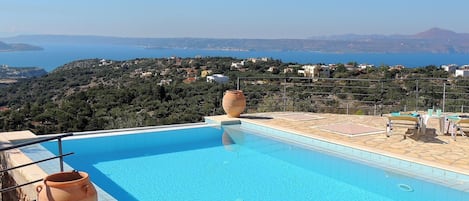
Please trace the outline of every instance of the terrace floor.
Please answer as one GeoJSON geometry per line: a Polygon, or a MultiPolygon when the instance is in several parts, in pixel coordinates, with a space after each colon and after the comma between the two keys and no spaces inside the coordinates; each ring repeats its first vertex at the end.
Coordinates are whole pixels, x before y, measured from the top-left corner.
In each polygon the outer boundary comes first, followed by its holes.
{"type": "Polygon", "coordinates": [[[237,120],[245,121],[299,134],[302,135],[352,147],[420,163],[453,171],[464,174],[469,175],[469,138],[458,135],[455,142],[449,134],[440,133],[440,124],[439,120],[430,118],[427,123],[427,128],[419,134],[409,135],[405,140],[403,136],[406,132],[413,131],[403,127],[395,128],[391,136],[387,137],[385,133],[386,129],[387,117],[358,115],[324,114],[326,113],[310,113],[276,112],[270,113],[242,114],[239,119],[229,118],[226,115],[207,117],[209,119],[220,122],[237,120]]]}

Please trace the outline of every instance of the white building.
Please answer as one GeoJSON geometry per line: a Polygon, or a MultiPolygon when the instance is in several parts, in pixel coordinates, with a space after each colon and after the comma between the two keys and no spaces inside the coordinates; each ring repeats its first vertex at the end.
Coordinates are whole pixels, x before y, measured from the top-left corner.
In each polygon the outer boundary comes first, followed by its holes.
{"type": "Polygon", "coordinates": [[[289,67],[286,68],[282,71],[286,74],[287,73],[293,73],[294,71],[294,69],[289,67]]]}
{"type": "Polygon", "coordinates": [[[257,63],[255,62],[260,61],[266,62],[269,61],[269,58],[265,57],[261,57],[263,58],[248,58],[247,61],[249,61],[253,63],[257,63]]]}
{"type": "Polygon", "coordinates": [[[359,63],[358,68],[363,69],[372,68],[375,66],[371,64],[360,64],[359,63]]]}
{"type": "Polygon", "coordinates": [[[244,59],[243,61],[239,62],[232,62],[231,66],[232,68],[236,68],[236,69],[244,67],[245,63],[244,59]]]}
{"type": "Polygon", "coordinates": [[[222,83],[226,83],[230,80],[229,79],[228,77],[221,74],[214,74],[210,76],[207,76],[207,82],[212,83],[214,82],[224,84],[222,83]]]}
{"type": "Polygon", "coordinates": [[[113,62],[112,61],[108,61],[104,59],[102,59],[99,61],[99,65],[97,66],[107,66],[112,64],[113,62]]]}
{"type": "Polygon", "coordinates": [[[142,72],[140,76],[140,78],[147,78],[152,77],[153,73],[151,72],[142,72]]]}
{"type": "Polygon", "coordinates": [[[458,76],[465,77],[469,77],[469,69],[456,69],[455,72],[455,76],[458,77],[458,76]]]}
{"type": "Polygon", "coordinates": [[[448,65],[442,65],[441,68],[446,71],[450,73],[454,73],[456,70],[457,68],[458,70],[458,65],[454,64],[450,64],[448,65]]]}
{"type": "Polygon", "coordinates": [[[272,66],[270,67],[269,68],[267,71],[273,73],[278,73],[279,71],[278,67],[272,66]]]}
{"type": "Polygon", "coordinates": [[[306,77],[310,77],[315,78],[313,77],[319,76],[319,70],[321,67],[317,65],[305,65],[301,68],[305,70],[298,70],[298,74],[303,76],[306,77]]]}
{"type": "Polygon", "coordinates": [[[156,84],[160,86],[165,85],[170,85],[172,81],[172,79],[169,79],[165,80],[161,80],[160,83],[156,84]]]}
{"type": "Polygon", "coordinates": [[[462,65],[462,66],[458,68],[460,69],[469,69],[469,65],[465,64],[467,65],[462,65]]]}

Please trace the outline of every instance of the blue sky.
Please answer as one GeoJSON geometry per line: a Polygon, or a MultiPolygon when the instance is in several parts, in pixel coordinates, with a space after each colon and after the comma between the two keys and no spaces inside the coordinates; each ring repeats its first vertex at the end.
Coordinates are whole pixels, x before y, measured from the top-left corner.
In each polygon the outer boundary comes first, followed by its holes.
{"type": "Polygon", "coordinates": [[[460,33],[469,33],[469,26],[467,22],[469,18],[469,0],[320,0],[160,0],[79,0],[75,1],[53,0],[0,0],[0,37],[24,34],[48,34],[93,35],[129,37],[187,37],[220,38],[307,38],[311,36],[317,36],[356,33],[354,34],[414,34],[435,27],[451,30],[460,33]]]}

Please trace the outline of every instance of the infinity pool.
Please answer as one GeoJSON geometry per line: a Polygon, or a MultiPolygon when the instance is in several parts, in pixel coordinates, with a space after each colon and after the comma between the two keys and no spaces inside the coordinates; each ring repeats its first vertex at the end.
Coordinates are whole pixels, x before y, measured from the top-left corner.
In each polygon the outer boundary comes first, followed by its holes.
{"type": "MultiPolygon", "coordinates": [[[[341,157],[312,147],[286,140],[268,137],[268,133],[262,133],[244,128],[239,125],[217,127],[209,126],[120,135],[92,135],[72,137],[63,141],[64,152],[75,152],[75,154],[65,158],[66,162],[75,169],[88,172],[93,182],[119,200],[151,201],[158,200],[184,201],[188,200],[217,201],[267,200],[271,201],[300,200],[341,201],[345,200],[364,201],[392,201],[443,200],[460,201],[467,200],[468,192],[458,190],[391,171],[341,157]]],[[[57,144],[53,142],[42,145],[56,154],[57,144]]]]}

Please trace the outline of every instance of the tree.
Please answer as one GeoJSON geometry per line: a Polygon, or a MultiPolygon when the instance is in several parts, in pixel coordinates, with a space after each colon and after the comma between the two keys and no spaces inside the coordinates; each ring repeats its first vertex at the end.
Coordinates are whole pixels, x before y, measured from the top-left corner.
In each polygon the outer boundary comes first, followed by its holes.
{"type": "Polygon", "coordinates": [[[346,64],[354,67],[354,68],[358,67],[358,63],[355,61],[351,61],[346,64]]]}
{"type": "Polygon", "coordinates": [[[347,70],[344,64],[339,63],[338,65],[337,63],[336,69],[335,67],[334,73],[342,73],[347,72],[347,70]]]}
{"type": "Polygon", "coordinates": [[[159,85],[161,86],[158,86],[158,91],[157,95],[158,94],[157,98],[162,102],[166,100],[166,90],[164,86],[163,85],[159,85]]]}

